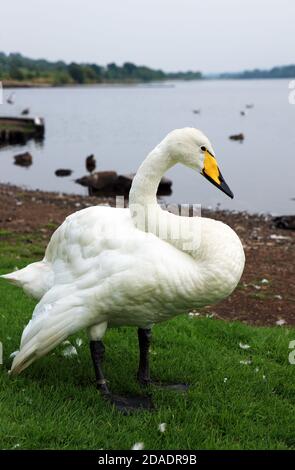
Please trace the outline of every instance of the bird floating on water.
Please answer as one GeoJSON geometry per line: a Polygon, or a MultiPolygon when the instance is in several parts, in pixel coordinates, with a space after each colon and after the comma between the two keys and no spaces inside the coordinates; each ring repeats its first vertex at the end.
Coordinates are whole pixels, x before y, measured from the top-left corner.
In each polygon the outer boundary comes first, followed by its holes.
{"type": "Polygon", "coordinates": [[[29,114],[30,113],[30,109],[28,108],[26,108],[22,110],[21,115],[25,115],[24,116],[29,114]]]}
{"type": "Polygon", "coordinates": [[[238,141],[242,142],[245,138],[244,134],[242,133],[238,133],[240,134],[234,134],[229,136],[229,139],[234,141],[238,141]]]}
{"type": "Polygon", "coordinates": [[[14,98],[15,94],[13,91],[9,96],[6,101],[7,101],[7,103],[12,105],[13,103],[14,105],[14,98]]]}
{"type": "Polygon", "coordinates": [[[89,173],[93,173],[96,168],[96,159],[94,155],[92,154],[87,157],[85,162],[86,168],[89,173]]]}
{"type": "Polygon", "coordinates": [[[71,169],[67,169],[61,168],[55,171],[55,175],[59,177],[64,177],[69,176],[71,175],[73,171],[71,169]]]}
{"type": "MultiPolygon", "coordinates": [[[[232,193],[221,175],[210,140],[200,131],[191,127],[172,131],[145,159],[133,180],[129,198],[130,205],[127,209],[96,206],[87,208],[71,214],[54,233],[47,247],[43,260],[29,265],[23,269],[3,276],[40,301],[34,309],[32,318],[23,331],[20,348],[12,363],[11,375],[19,374],[35,361],[48,353],[71,335],[82,329],[87,329],[90,341],[90,349],[96,377],[96,385],[102,396],[124,413],[128,413],[134,409],[153,407],[150,397],[125,397],[112,394],[103,372],[102,364],[104,353],[103,337],[108,328],[124,326],[137,326],[140,353],[137,377],[141,386],[160,385],[151,379],[149,368],[149,347],[151,339],[151,330],[154,325],[196,308],[215,303],[229,296],[238,283],[244,268],[244,252],[240,239],[230,227],[219,221],[201,217],[183,217],[165,211],[158,205],[156,195],[159,182],[167,170],[179,163],[202,175],[215,186],[232,198],[232,193]]],[[[186,390],[186,383],[166,386],[173,390],[186,390]]]]}
{"type": "MultiPolygon", "coordinates": [[[[94,172],[96,168],[96,159],[94,155],[92,154],[86,158],[86,159],[85,163],[87,171],[90,173],[90,178],[92,177],[94,172]]],[[[89,185],[88,188],[88,194],[89,196],[93,196],[93,189],[91,185],[89,185]]]]}

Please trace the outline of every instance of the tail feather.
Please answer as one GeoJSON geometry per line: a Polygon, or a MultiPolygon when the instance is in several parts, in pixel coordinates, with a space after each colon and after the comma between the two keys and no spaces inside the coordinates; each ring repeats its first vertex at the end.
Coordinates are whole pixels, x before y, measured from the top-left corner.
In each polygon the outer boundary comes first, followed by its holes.
{"type": "Polygon", "coordinates": [[[39,303],[36,307],[33,317],[25,329],[22,336],[20,350],[13,361],[10,374],[15,375],[19,374],[37,359],[45,355],[53,349],[70,335],[74,333],[78,330],[87,326],[87,312],[85,306],[77,305],[77,298],[69,298],[67,304],[67,308],[65,308],[65,298],[62,302],[56,301],[48,310],[48,304],[43,304],[39,303]]]}
{"type": "Polygon", "coordinates": [[[29,265],[22,269],[0,276],[1,277],[22,288],[28,294],[39,300],[52,286],[53,284],[54,273],[53,272],[51,263],[45,260],[33,263],[29,265]]]}

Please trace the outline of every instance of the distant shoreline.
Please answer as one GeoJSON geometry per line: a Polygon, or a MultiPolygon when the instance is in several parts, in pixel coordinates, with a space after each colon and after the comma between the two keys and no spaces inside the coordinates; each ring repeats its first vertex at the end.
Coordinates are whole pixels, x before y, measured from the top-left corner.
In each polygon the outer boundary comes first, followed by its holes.
{"type": "Polygon", "coordinates": [[[144,81],[115,81],[111,82],[109,81],[93,83],[85,83],[81,84],[77,83],[69,84],[38,83],[33,82],[11,81],[2,81],[3,89],[22,88],[36,88],[40,89],[53,88],[78,88],[102,86],[120,86],[147,85],[156,84],[163,85],[168,82],[171,83],[175,83],[183,81],[188,82],[192,82],[199,81],[197,82],[212,81],[261,81],[266,80],[270,81],[275,80],[289,80],[290,77],[224,77],[209,77],[203,76],[202,79],[172,79],[144,81]]]}
{"type": "Polygon", "coordinates": [[[53,62],[45,59],[32,59],[19,53],[6,54],[0,51],[0,80],[5,88],[46,88],[60,86],[77,86],[107,84],[133,84],[172,81],[213,80],[278,79],[295,79],[295,65],[293,64],[272,67],[271,69],[259,69],[245,70],[238,72],[202,73],[196,70],[166,72],[161,69],[154,69],[144,65],[137,65],[131,62],[124,62],[121,66],[113,62],[106,65],[99,65],[95,63],[67,63],[61,60],[53,62]]]}
{"type": "Polygon", "coordinates": [[[203,79],[191,79],[187,80],[181,79],[171,79],[167,78],[162,80],[141,81],[137,80],[131,81],[132,80],[120,81],[108,81],[93,83],[82,83],[54,84],[49,82],[45,83],[26,82],[18,81],[2,81],[3,89],[18,88],[74,88],[104,86],[123,86],[145,85],[147,86],[155,84],[166,86],[167,82],[171,83],[175,83],[181,81],[191,82],[196,81],[203,81],[203,79]]]}
{"type": "Polygon", "coordinates": [[[138,85],[161,84],[168,82],[175,82],[180,80],[173,79],[166,79],[168,80],[163,80],[141,81],[109,81],[93,83],[89,83],[55,84],[49,82],[45,83],[28,82],[18,81],[2,81],[3,89],[18,88],[73,88],[103,86],[119,86],[123,85],[127,86],[138,85]]]}

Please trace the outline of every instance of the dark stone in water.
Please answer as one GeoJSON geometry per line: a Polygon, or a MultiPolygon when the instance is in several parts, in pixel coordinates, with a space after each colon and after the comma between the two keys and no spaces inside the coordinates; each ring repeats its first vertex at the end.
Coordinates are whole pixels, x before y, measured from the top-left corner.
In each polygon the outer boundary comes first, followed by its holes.
{"type": "MultiPolygon", "coordinates": [[[[101,172],[96,172],[90,175],[84,176],[81,178],[76,179],[76,182],[91,189],[91,193],[100,196],[114,196],[119,195],[128,196],[134,176],[134,174],[124,175],[119,175],[114,171],[105,171],[101,172]]],[[[172,192],[171,185],[172,187],[172,181],[167,178],[162,178],[158,190],[158,195],[170,195],[172,192]]]]}
{"type": "Polygon", "coordinates": [[[19,154],[14,156],[14,164],[21,166],[27,167],[31,165],[32,165],[33,161],[32,156],[29,152],[24,152],[26,153],[19,154]]]}
{"type": "Polygon", "coordinates": [[[58,169],[55,171],[55,175],[59,177],[71,176],[70,175],[72,174],[72,170],[70,169],[58,169]]]}
{"type": "Polygon", "coordinates": [[[239,133],[241,134],[236,134],[229,136],[230,141],[231,140],[238,141],[243,141],[244,139],[245,138],[243,133],[239,133]]]}
{"type": "Polygon", "coordinates": [[[282,216],[274,217],[272,220],[276,228],[290,230],[295,230],[295,216],[290,215],[286,216],[282,216]]]}
{"type": "MultiPolygon", "coordinates": [[[[135,175],[135,174],[128,174],[126,175],[119,175],[115,184],[115,189],[117,194],[119,194],[128,195],[130,190],[133,179],[135,175]]],[[[172,192],[172,181],[165,177],[163,177],[160,182],[157,193],[159,195],[170,195],[172,192]]]]}
{"type": "Polygon", "coordinates": [[[115,184],[115,189],[117,193],[124,195],[129,193],[134,176],[134,174],[133,174],[125,175],[119,175],[115,184]]]}
{"type": "Polygon", "coordinates": [[[87,175],[77,179],[75,181],[79,184],[83,186],[92,188],[94,190],[99,190],[107,188],[113,188],[115,182],[118,176],[116,172],[112,171],[103,171],[101,172],[97,172],[90,175],[87,175]]]}

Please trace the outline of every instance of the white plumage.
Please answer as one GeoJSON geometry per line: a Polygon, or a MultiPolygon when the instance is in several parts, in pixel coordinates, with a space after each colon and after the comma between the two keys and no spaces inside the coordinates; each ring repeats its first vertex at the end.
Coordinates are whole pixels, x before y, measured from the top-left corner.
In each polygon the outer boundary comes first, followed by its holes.
{"type": "Polygon", "coordinates": [[[47,247],[44,259],[16,272],[2,276],[18,285],[39,300],[31,320],[24,330],[21,340],[20,350],[14,359],[11,372],[18,374],[36,359],[46,354],[70,335],[83,328],[88,328],[91,339],[101,339],[107,327],[130,325],[146,328],[192,309],[216,302],[228,296],[237,285],[244,267],[244,252],[239,238],[226,224],[201,217],[188,218],[177,216],[161,210],[156,201],[157,186],[164,173],[178,161],[204,174],[206,151],[213,157],[214,153],[209,141],[199,130],[187,128],[173,131],[150,153],[135,177],[130,194],[130,209],[121,209],[99,206],[87,208],[70,215],[54,233],[47,247]],[[146,217],[143,225],[139,208],[146,217]]]}

